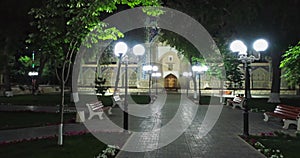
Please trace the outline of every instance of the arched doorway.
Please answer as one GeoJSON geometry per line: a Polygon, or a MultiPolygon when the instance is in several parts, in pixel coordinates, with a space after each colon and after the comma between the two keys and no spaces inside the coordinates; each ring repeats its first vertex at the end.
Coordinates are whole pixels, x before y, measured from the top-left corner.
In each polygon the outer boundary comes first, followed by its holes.
{"type": "Polygon", "coordinates": [[[176,90],[176,92],[178,88],[178,84],[177,77],[172,74],[170,74],[166,76],[164,80],[164,85],[165,89],[170,90],[176,90]]]}

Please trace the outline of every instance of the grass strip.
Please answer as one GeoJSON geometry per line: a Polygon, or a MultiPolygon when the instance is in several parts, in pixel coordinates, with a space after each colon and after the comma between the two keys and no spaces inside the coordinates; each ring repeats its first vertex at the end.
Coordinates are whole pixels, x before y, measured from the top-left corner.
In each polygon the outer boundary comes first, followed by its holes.
{"type": "MultiPolygon", "coordinates": [[[[29,127],[40,126],[51,125],[59,123],[60,119],[60,117],[59,113],[55,113],[37,112],[0,112],[0,130],[8,129],[12,129],[29,127]]],[[[64,119],[66,123],[71,121],[75,119],[76,115],[75,113],[68,113],[64,115],[64,119]]]]}
{"type": "Polygon", "coordinates": [[[97,139],[91,134],[84,134],[86,135],[74,136],[66,136],[64,140],[64,146],[57,146],[57,138],[52,138],[36,140],[23,142],[19,143],[2,145],[0,147],[0,157],[3,158],[21,157],[24,158],[42,158],[40,157],[47,158],[81,158],[88,157],[92,158],[99,154],[103,150],[106,148],[106,145],[101,142],[97,139]]]}

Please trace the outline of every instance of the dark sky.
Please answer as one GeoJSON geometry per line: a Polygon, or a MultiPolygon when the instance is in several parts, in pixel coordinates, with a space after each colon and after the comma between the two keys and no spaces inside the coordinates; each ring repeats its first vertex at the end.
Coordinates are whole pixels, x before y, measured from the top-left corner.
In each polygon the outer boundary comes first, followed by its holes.
{"type": "Polygon", "coordinates": [[[0,3],[0,18],[1,22],[0,27],[1,28],[0,32],[6,34],[6,33],[13,34],[17,34],[27,32],[27,31],[29,27],[30,17],[28,14],[30,8],[38,6],[39,1],[37,0],[1,0],[0,3]]]}
{"type": "MultiPolygon", "coordinates": [[[[271,38],[276,36],[276,34],[280,32],[278,31],[293,32],[299,28],[300,28],[299,22],[300,24],[300,6],[288,7],[288,3],[296,2],[299,0],[261,0],[268,4],[263,7],[264,13],[261,18],[256,21],[259,22],[265,22],[266,20],[270,21],[262,25],[263,24],[257,24],[257,26],[251,26],[253,31],[257,32],[263,28],[269,28],[264,30],[263,34],[269,34],[271,38]],[[285,23],[280,25],[287,25],[282,28],[286,30],[275,29],[279,27],[277,22],[281,20],[274,15],[278,15],[278,12],[282,13],[286,12],[289,13],[287,18],[293,19],[289,23],[285,23]]],[[[42,0],[0,0],[0,34],[8,34],[12,35],[25,34],[29,33],[30,28],[29,23],[31,20],[29,14],[28,16],[28,11],[33,7],[39,6],[42,0]]],[[[241,29],[240,33],[251,30],[248,28],[243,29],[245,30],[241,29]]],[[[293,38],[299,39],[299,37],[294,37],[300,34],[291,34],[290,36],[294,36],[293,38]]],[[[300,5],[299,1],[298,3],[296,4],[300,5]]]]}

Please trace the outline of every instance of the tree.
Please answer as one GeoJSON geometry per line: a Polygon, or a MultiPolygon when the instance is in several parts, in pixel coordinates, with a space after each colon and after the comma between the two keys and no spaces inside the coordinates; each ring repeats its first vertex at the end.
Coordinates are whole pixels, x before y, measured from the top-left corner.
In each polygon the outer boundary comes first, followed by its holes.
{"type": "MultiPolygon", "coordinates": [[[[281,61],[280,68],[283,68],[285,73],[286,74],[282,75],[288,82],[290,86],[298,85],[298,88],[300,88],[300,40],[297,45],[291,47],[283,54],[283,58],[285,58],[281,61]]],[[[300,94],[300,90],[298,89],[297,93],[298,95],[300,94]]]]}
{"type": "Polygon", "coordinates": [[[280,92],[281,74],[280,63],[281,59],[283,53],[289,45],[294,44],[299,40],[300,33],[299,26],[300,28],[299,17],[300,14],[299,7],[300,2],[296,0],[284,1],[265,1],[255,2],[260,4],[257,10],[257,15],[253,21],[248,25],[242,25],[237,29],[239,33],[243,34],[249,42],[251,37],[251,41],[257,38],[261,38],[262,37],[268,40],[270,45],[267,51],[272,59],[272,84],[271,91],[268,102],[279,103],[280,101],[280,92]]]}
{"type": "Polygon", "coordinates": [[[101,94],[103,97],[107,89],[107,87],[102,86],[104,85],[106,81],[107,80],[101,77],[97,77],[95,80],[95,84],[96,92],[97,94],[101,94]]]}
{"type": "Polygon", "coordinates": [[[16,0],[6,0],[0,1],[0,17],[1,21],[0,28],[0,60],[1,62],[0,67],[0,71],[3,75],[4,85],[5,91],[11,91],[11,82],[12,78],[11,76],[12,72],[11,70],[15,62],[14,55],[21,50],[24,45],[24,41],[26,37],[27,33],[30,29],[28,23],[30,19],[26,14],[31,7],[36,6],[39,2],[29,2],[29,0],[20,1],[16,0]],[[13,9],[17,6],[23,6],[17,9],[13,9]]]}
{"type": "Polygon", "coordinates": [[[224,64],[226,73],[226,78],[229,83],[228,88],[239,89],[243,88],[242,87],[242,84],[244,80],[244,75],[241,70],[239,64],[240,66],[240,61],[237,60],[236,56],[232,55],[234,54],[230,52],[227,47],[221,45],[219,48],[223,55],[224,60],[224,64]]]}
{"type": "Polygon", "coordinates": [[[54,0],[48,0],[44,2],[42,7],[33,9],[29,12],[34,18],[33,25],[37,28],[38,32],[30,35],[28,42],[32,42],[36,38],[41,39],[38,41],[43,41],[42,49],[49,54],[49,56],[55,64],[57,77],[59,79],[61,88],[61,99],[60,112],[61,118],[59,128],[59,136],[58,145],[63,145],[62,136],[63,128],[64,94],[65,84],[67,83],[72,66],[74,58],[79,48],[82,44],[88,48],[92,46],[91,43],[96,43],[100,40],[106,40],[111,39],[116,40],[124,35],[114,27],[107,27],[109,26],[100,20],[107,16],[117,9],[118,5],[128,5],[130,8],[138,5],[148,6],[153,5],[159,5],[158,0],[151,1],[139,0],[128,1],[120,0],[111,1],[109,0],[72,0],[68,1],[54,0]]]}

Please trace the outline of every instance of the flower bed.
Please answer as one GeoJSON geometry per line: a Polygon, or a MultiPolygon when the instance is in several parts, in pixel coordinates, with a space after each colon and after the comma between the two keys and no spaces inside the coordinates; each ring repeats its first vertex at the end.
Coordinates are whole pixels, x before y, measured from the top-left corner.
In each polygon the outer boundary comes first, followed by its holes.
{"type": "Polygon", "coordinates": [[[280,158],[287,157],[291,158],[296,157],[294,158],[299,157],[298,150],[300,147],[300,138],[299,136],[295,137],[279,132],[271,132],[267,133],[261,133],[258,135],[252,136],[254,135],[247,137],[241,136],[245,141],[251,145],[256,149],[267,157],[270,158],[280,158]]]}

